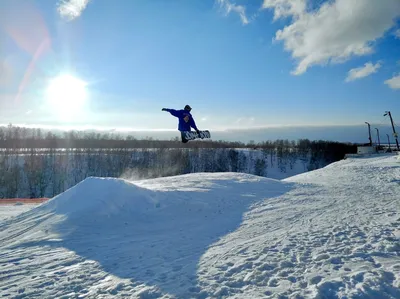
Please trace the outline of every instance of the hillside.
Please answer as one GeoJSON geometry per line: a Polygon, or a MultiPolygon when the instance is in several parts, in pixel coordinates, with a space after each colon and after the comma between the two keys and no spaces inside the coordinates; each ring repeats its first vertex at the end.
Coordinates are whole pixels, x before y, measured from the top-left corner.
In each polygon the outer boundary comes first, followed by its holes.
{"type": "Polygon", "coordinates": [[[280,180],[241,173],[195,173],[136,181],[131,181],[115,178],[87,178],[50,200],[16,216],[0,222],[0,296],[14,298],[238,298],[400,298],[400,292],[400,179],[400,162],[393,154],[367,158],[343,160],[319,169],[280,180]]]}

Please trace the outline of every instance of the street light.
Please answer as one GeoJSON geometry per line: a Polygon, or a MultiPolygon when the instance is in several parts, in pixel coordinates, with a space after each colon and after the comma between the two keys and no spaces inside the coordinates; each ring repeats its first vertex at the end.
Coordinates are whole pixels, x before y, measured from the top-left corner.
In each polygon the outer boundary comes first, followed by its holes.
{"type": "Polygon", "coordinates": [[[393,135],[395,138],[396,143],[397,147],[397,150],[400,150],[400,147],[398,141],[398,135],[395,130],[394,124],[391,113],[390,111],[385,111],[385,114],[382,116],[387,116],[388,114],[390,118],[393,131],[393,135]]]}
{"type": "Polygon", "coordinates": [[[364,122],[368,125],[369,135],[370,146],[372,146],[372,140],[371,135],[370,124],[368,122],[364,122]]]}

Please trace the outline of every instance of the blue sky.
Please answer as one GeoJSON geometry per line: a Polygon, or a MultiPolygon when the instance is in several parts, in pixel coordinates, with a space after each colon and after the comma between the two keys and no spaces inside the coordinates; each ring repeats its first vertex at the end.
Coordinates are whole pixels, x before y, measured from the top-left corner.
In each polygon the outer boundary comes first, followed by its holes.
{"type": "Polygon", "coordinates": [[[230,1],[226,0],[141,0],[51,1],[43,0],[19,1],[3,0],[0,4],[0,68],[0,123],[77,128],[108,128],[140,130],[177,130],[177,120],[160,109],[164,107],[179,109],[189,103],[199,128],[214,130],[310,125],[315,126],[362,125],[367,121],[379,125],[389,124],[383,113],[388,110],[400,120],[400,1],[389,0],[384,3],[368,0],[364,2],[337,0],[329,4],[323,1],[279,0],[230,1]],[[86,95],[79,100],[48,100],[47,90],[52,79],[61,74],[69,74],[86,82],[86,95]]]}

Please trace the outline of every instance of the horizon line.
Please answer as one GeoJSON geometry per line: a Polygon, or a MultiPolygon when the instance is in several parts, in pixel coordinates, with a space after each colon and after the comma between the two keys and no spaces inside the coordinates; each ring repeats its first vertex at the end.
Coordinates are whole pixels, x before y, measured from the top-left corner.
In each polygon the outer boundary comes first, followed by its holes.
{"type": "MultiPolygon", "coordinates": [[[[17,124],[10,123],[6,124],[0,124],[0,127],[8,127],[10,124],[14,127],[22,127],[32,129],[40,129],[66,131],[82,131],[89,130],[96,131],[119,132],[177,132],[179,129],[165,128],[158,128],[154,129],[148,128],[136,128],[118,127],[96,126],[84,125],[86,126],[51,125],[29,124],[23,124],[19,123],[17,124]]],[[[365,123],[351,123],[346,124],[293,124],[256,126],[245,127],[213,128],[208,128],[202,129],[217,132],[230,132],[239,131],[258,130],[269,129],[292,128],[305,128],[348,127],[352,127],[365,126],[365,123]]],[[[372,123],[371,121],[370,125],[381,126],[391,126],[390,124],[372,123]]]]}

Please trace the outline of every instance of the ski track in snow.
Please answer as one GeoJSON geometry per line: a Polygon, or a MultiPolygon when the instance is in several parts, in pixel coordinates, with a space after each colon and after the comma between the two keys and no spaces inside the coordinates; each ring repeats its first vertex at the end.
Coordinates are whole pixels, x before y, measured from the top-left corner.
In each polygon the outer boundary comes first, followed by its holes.
{"type": "Polygon", "coordinates": [[[323,168],[279,181],[244,174],[222,173],[195,174],[127,183],[122,180],[91,178],[84,181],[50,201],[17,216],[0,221],[0,298],[286,298],[400,298],[400,163],[393,154],[369,158],[346,159],[323,168]]]}

